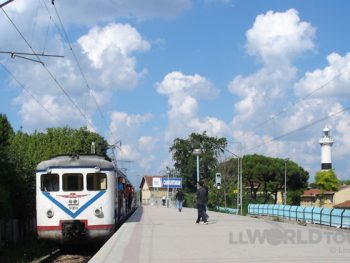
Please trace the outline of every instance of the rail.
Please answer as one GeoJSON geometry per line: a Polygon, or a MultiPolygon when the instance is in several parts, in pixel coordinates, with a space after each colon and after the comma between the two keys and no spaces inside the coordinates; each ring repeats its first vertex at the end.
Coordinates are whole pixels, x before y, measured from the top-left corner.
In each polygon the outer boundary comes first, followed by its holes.
{"type": "Polygon", "coordinates": [[[298,206],[284,205],[262,204],[248,204],[248,214],[253,215],[259,215],[280,217],[285,218],[290,220],[303,221],[303,222],[317,224],[340,228],[350,228],[350,209],[321,208],[323,207],[310,207],[298,206]]]}

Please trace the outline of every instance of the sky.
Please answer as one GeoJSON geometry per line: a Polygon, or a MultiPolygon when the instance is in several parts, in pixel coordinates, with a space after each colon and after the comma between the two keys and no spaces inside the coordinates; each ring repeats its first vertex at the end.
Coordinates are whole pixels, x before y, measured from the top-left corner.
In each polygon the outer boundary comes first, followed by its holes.
{"type": "MultiPolygon", "coordinates": [[[[173,167],[169,149],[175,138],[187,139],[190,134],[207,132],[208,136],[228,138],[228,150],[238,155],[256,154],[289,159],[310,172],[310,182],[321,166],[321,151],[319,143],[324,127],[329,127],[335,142],[332,148],[332,163],[338,178],[342,180],[350,179],[350,114],[350,51],[349,20],[350,1],[336,0],[278,0],[102,0],[98,1],[82,0],[15,0],[0,9],[0,113],[6,114],[15,131],[21,129],[25,132],[44,131],[50,127],[68,126],[75,128],[85,126],[105,137],[111,145],[121,140],[121,147],[115,149],[119,167],[126,168],[127,174],[134,184],[145,174],[163,174],[166,167],[173,167]],[[56,56],[13,56],[5,52],[21,52],[56,56]]],[[[0,0],[0,5],[7,1],[0,0]]]]}

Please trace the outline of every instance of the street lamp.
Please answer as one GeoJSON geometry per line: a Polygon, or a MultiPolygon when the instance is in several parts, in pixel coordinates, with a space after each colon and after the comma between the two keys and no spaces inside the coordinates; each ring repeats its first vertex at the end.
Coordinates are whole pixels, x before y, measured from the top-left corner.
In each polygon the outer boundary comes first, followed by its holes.
{"type": "Polygon", "coordinates": [[[284,183],[284,205],[286,205],[287,201],[287,163],[289,160],[289,158],[287,158],[283,161],[285,161],[285,168],[284,183]]]}
{"type": "Polygon", "coordinates": [[[242,192],[243,194],[243,189],[242,184],[243,186],[242,179],[242,166],[243,156],[239,156],[241,155],[242,147],[240,142],[236,142],[239,146],[239,151],[238,155],[225,148],[221,148],[222,150],[227,152],[231,154],[235,157],[237,158],[237,191],[238,189],[237,196],[237,216],[240,211],[240,215],[242,215],[242,211],[243,205],[242,206],[243,201],[242,192]]]}
{"type": "Polygon", "coordinates": [[[199,156],[202,152],[201,149],[194,149],[193,152],[194,155],[196,155],[197,161],[197,186],[198,188],[199,178],[199,156]]]}

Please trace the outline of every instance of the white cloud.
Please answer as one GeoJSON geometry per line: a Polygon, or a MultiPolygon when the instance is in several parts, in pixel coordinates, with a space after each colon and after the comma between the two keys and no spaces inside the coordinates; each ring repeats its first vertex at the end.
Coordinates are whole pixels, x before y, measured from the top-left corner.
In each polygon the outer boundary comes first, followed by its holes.
{"type": "Polygon", "coordinates": [[[168,127],[166,133],[166,140],[171,140],[177,137],[187,136],[190,132],[196,132],[200,133],[207,131],[209,136],[216,136],[223,135],[226,131],[227,127],[224,122],[213,117],[206,117],[202,118],[198,117],[199,103],[199,99],[211,99],[217,96],[218,91],[210,81],[199,75],[185,75],[180,72],[172,72],[167,74],[161,82],[157,84],[157,91],[161,94],[167,95],[170,108],[168,112],[168,127]]]}
{"type": "Polygon", "coordinates": [[[141,136],[138,141],[138,143],[140,151],[145,152],[151,152],[153,151],[155,147],[155,142],[156,144],[157,140],[151,136],[141,136]]]}
{"type": "Polygon", "coordinates": [[[310,23],[300,21],[298,13],[295,9],[290,9],[284,13],[270,11],[257,17],[252,28],[246,32],[247,42],[246,47],[248,54],[256,56],[266,64],[273,62],[276,63],[281,63],[281,60],[285,60],[289,61],[299,56],[306,51],[312,50],[315,46],[313,41],[315,32],[315,28],[312,27],[310,23]]]}
{"type": "Polygon", "coordinates": [[[311,72],[307,72],[304,77],[296,83],[294,88],[297,96],[302,97],[306,96],[311,97],[325,99],[334,98],[341,99],[345,97],[350,95],[349,83],[350,85],[350,53],[348,53],[343,57],[336,53],[333,53],[327,56],[327,58],[329,65],[323,69],[318,69],[311,72]]]}
{"type": "Polygon", "coordinates": [[[131,140],[138,132],[139,126],[151,120],[152,116],[152,115],[148,113],[149,114],[139,115],[141,114],[133,115],[129,115],[128,113],[124,112],[112,112],[111,115],[111,121],[109,129],[110,134],[110,138],[117,138],[127,142],[131,141],[131,140]]]}
{"type": "Polygon", "coordinates": [[[88,34],[80,37],[78,41],[83,53],[86,54],[92,63],[91,65],[99,76],[100,74],[100,79],[105,87],[114,88],[134,88],[137,84],[138,77],[144,73],[137,73],[135,69],[136,65],[136,59],[130,55],[135,52],[144,52],[150,50],[150,44],[142,38],[135,28],[132,27],[128,24],[110,24],[102,28],[96,26],[91,29],[88,34]]]}

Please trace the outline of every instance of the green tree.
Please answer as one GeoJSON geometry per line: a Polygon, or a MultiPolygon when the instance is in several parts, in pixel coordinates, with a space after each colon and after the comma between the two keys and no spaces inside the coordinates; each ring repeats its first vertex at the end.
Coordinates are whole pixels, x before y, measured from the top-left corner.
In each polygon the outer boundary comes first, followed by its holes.
{"type": "Polygon", "coordinates": [[[9,153],[9,148],[12,138],[14,134],[13,130],[6,116],[7,115],[0,114],[0,218],[7,218],[13,216],[13,204],[12,204],[14,192],[13,190],[13,186],[20,183],[17,180],[17,176],[15,172],[15,168],[12,162],[9,153]]]}
{"type": "Polygon", "coordinates": [[[322,191],[338,191],[339,189],[339,183],[340,183],[335,174],[334,170],[323,170],[325,171],[320,171],[316,173],[315,178],[315,185],[322,191]]]}
{"type": "MultiPolygon", "coordinates": [[[[254,202],[266,203],[271,202],[276,203],[278,191],[284,191],[285,167],[287,172],[287,182],[288,198],[287,202],[291,204],[299,204],[299,197],[301,193],[307,186],[308,174],[309,173],[292,161],[285,162],[285,159],[267,157],[260,155],[254,154],[252,155],[244,155],[242,162],[243,170],[242,174],[243,180],[243,190],[247,187],[249,187],[249,196],[246,197],[254,202]]],[[[231,178],[235,185],[237,184],[236,176],[232,176],[237,174],[237,159],[231,159],[230,161],[220,164],[220,170],[225,170],[227,174],[232,174],[231,178]]]]}
{"type": "Polygon", "coordinates": [[[193,192],[196,190],[196,157],[193,153],[194,149],[201,149],[200,160],[200,176],[206,179],[207,184],[213,181],[216,167],[218,163],[217,158],[224,150],[227,144],[226,138],[208,137],[204,131],[202,134],[191,133],[188,139],[184,139],[176,138],[170,148],[174,162],[175,162],[174,166],[178,173],[183,179],[183,187],[187,190],[193,192]]]}

